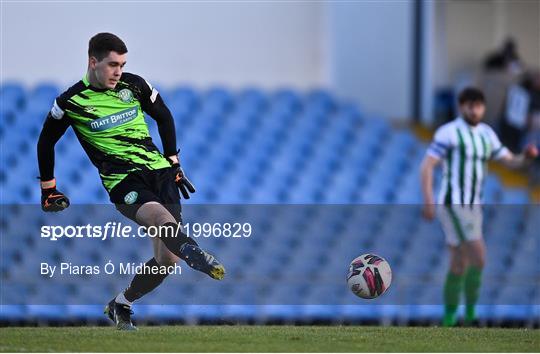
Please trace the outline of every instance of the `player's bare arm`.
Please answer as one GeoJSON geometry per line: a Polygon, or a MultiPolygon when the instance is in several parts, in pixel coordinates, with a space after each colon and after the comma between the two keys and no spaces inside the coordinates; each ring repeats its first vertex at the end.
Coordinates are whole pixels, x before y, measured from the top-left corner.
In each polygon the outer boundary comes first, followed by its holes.
{"type": "Polygon", "coordinates": [[[523,150],[520,154],[514,154],[509,151],[504,155],[500,158],[500,162],[504,164],[507,167],[513,169],[518,169],[527,166],[531,161],[537,157],[539,153],[537,147],[532,144],[528,144],[523,150]]]}
{"type": "Polygon", "coordinates": [[[423,208],[422,212],[424,217],[428,220],[432,220],[435,216],[435,210],[436,208],[433,193],[433,172],[435,168],[439,163],[440,159],[430,155],[426,155],[420,167],[421,187],[423,198],[423,208]]]}

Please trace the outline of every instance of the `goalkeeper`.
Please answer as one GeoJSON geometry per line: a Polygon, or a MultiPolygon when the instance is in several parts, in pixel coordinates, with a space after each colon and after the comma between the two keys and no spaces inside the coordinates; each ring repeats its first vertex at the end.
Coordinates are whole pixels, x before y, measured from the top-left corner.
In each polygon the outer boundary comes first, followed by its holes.
{"type": "MultiPolygon", "coordinates": [[[[152,239],[154,257],[145,263],[150,267],[174,265],[181,258],[191,267],[206,274],[215,279],[223,279],[225,272],[224,267],[211,255],[198,247],[197,243],[183,232],[179,191],[186,200],[195,189],[182,170],[177,154],[175,128],[173,117],[156,89],[139,76],[123,72],[127,54],[127,47],[121,39],[111,33],[99,33],[90,39],[88,53],[88,68],[85,76],[56,99],[46,119],[38,141],[38,158],[42,195],[41,199],[42,209],[47,212],[61,211],[70,206],[68,198],[56,188],[56,181],[54,177],[54,147],[56,143],[70,126],[93,164],[97,167],[103,185],[109,194],[110,200],[122,214],[143,226],[155,226],[174,231],[152,239]],[[156,121],[164,152],[160,153],[152,141],[144,117],[144,111],[156,121]]],[[[127,289],[116,296],[106,307],[106,312],[120,330],[136,330],[131,320],[131,306],[133,302],[159,286],[167,274],[136,274],[127,289]]]]}

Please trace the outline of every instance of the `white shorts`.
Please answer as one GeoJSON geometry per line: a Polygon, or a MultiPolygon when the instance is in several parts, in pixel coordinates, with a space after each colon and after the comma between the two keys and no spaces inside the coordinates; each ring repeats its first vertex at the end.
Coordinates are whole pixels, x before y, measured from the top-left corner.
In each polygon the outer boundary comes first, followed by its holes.
{"type": "Polygon", "coordinates": [[[451,246],[457,246],[464,242],[482,239],[482,229],[483,215],[481,205],[468,205],[464,206],[458,205],[440,205],[438,208],[438,217],[442,225],[446,240],[446,243],[451,246]]]}

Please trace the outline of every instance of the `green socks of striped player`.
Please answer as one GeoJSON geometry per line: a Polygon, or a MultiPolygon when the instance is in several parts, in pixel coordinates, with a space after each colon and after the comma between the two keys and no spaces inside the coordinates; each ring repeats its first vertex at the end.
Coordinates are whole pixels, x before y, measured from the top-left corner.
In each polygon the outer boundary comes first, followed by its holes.
{"type": "Polygon", "coordinates": [[[445,306],[444,311],[443,326],[448,327],[454,326],[456,323],[456,315],[457,309],[459,304],[460,296],[463,286],[463,275],[458,275],[448,272],[444,287],[444,300],[445,306]]]}
{"type": "Polygon", "coordinates": [[[479,291],[481,283],[482,269],[477,267],[472,266],[467,269],[465,275],[458,275],[448,272],[444,287],[444,296],[445,308],[443,322],[443,326],[450,327],[455,325],[457,321],[456,315],[462,290],[465,290],[465,300],[466,304],[465,319],[465,324],[470,324],[476,319],[475,306],[479,297],[479,291]]]}
{"type": "Polygon", "coordinates": [[[479,296],[479,292],[481,281],[482,269],[472,266],[467,269],[465,276],[465,296],[466,304],[465,323],[468,324],[476,320],[475,306],[477,302],[479,296]]]}

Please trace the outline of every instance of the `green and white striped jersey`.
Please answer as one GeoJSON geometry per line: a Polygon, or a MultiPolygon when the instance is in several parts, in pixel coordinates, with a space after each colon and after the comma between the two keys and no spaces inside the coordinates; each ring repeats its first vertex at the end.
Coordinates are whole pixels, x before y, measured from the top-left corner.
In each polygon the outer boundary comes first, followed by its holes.
{"type": "Polygon", "coordinates": [[[510,152],[503,146],[493,129],[486,124],[481,123],[474,127],[469,125],[461,116],[442,126],[436,131],[433,141],[428,149],[427,154],[438,159],[443,159],[443,179],[438,199],[438,204],[455,205],[482,204],[482,194],[483,182],[487,172],[487,161],[491,159],[500,159],[510,152]]]}

